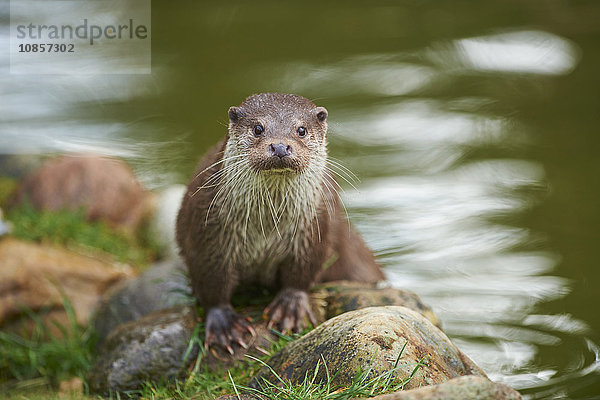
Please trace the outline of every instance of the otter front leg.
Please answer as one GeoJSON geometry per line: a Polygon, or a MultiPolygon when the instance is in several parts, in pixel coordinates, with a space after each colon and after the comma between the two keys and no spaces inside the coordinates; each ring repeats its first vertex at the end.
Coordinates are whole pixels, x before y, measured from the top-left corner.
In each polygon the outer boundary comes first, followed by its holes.
{"type": "Polygon", "coordinates": [[[207,349],[220,346],[233,355],[235,346],[248,348],[244,338],[247,334],[256,335],[248,318],[235,312],[230,303],[230,297],[235,285],[235,277],[231,269],[226,266],[222,266],[209,270],[203,269],[190,269],[190,275],[194,294],[199,304],[205,308],[205,345],[207,349]]]}
{"type": "MultiPolygon", "coordinates": [[[[276,327],[283,332],[299,332],[307,326],[307,319],[314,326],[316,326],[316,319],[313,314],[310,303],[310,299],[308,291],[313,282],[319,265],[318,258],[310,259],[299,257],[282,264],[279,269],[280,290],[270,304],[266,307],[265,312],[269,319],[268,328],[276,327]]],[[[319,255],[315,251],[312,255],[319,255]]]]}
{"type": "Polygon", "coordinates": [[[265,311],[269,318],[268,328],[277,327],[283,332],[300,332],[306,325],[306,318],[314,327],[317,324],[311,308],[309,296],[306,291],[290,287],[288,287],[279,291],[272,302],[268,305],[265,311]]]}

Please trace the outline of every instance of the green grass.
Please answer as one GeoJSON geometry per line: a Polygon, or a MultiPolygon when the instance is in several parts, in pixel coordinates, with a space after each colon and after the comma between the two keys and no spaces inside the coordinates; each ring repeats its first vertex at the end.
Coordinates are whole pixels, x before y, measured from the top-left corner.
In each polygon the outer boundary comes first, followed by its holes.
{"type": "MultiPolygon", "coordinates": [[[[224,394],[237,394],[246,393],[255,395],[263,399],[276,400],[310,400],[314,399],[341,400],[372,397],[377,395],[402,390],[425,363],[424,359],[414,364],[398,365],[406,345],[402,349],[392,369],[376,376],[371,367],[357,372],[352,383],[345,387],[332,384],[336,375],[330,375],[324,358],[318,363],[313,373],[306,376],[301,384],[293,384],[283,379],[267,364],[267,360],[291,341],[296,339],[303,334],[291,336],[279,334],[279,340],[273,343],[268,355],[258,358],[249,356],[228,370],[212,370],[200,366],[199,358],[188,378],[170,385],[148,383],[143,389],[135,394],[145,399],[180,399],[209,400],[224,394]],[[275,378],[275,383],[263,379],[258,389],[246,386],[262,367],[267,368],[275,378]],[[408,378],[403,380],[395,377],[396,371],[407,367],[412,368],[408,378]],[[316,380],[320,368],[325,368],[327,379],[323,382],[316,380]]],[[[202,349],[201,337],[203,337],[201,329],[195,337],[196,343],[202,349]]]]}
{"type": "Polygon", "coordinates": [[[262,368],[264,361],[280,350],[287,344],[305,334],[308,330],[300,334],[286,335],[278,333],[278,340],[272,342],[268,354],[258,358],[247,358],[238,362],[232,367],[227,370],[222,369],[212,370],[201,364],[204,349],[202,340],[204,336],[203,325],[199,324],[196,328],[188,349],[196,344],[202,350],[189,375],[186,379],[169,385],[152,383],[147,383],[142,390],[133,394],[146,399],[178,399],[211,400],[221,395],[233,393],[233,387],[229,376],[234,376],[237,381],[248,383],[253,376],[262,368]]]}
{"type": "Polygon", "coordinates": [[[112,255],[117,261],[139,266],[146,265],[158,257],[160,249],[145,228],[140,229],[140,235],[134,236],[114,231],[103,221],[88,222],[83,211],[72,211],[68,210],[52,212],[35,210],[29,203],[6,211],[6,219],[10,221],[13,227],[12,236],[19,239],[75,247],[90,252],[103,252],[112,255]]]}
{"type": "MultiPolygon", "coordinates": [[[[84,378],[93,364],[94,333],[92,327],[82,327],[77,324],[71,304],[65,298],[64,306],[70,321],[69,326],[65,327],[55,324],[61,333],[60,337],[55,336],[43,321],[44,313],[36,314],[27,309],[23,311],[35,322],[32,335],[22,336],[0,331],[0,399],[98,399],[84,394],[60,394],[55,390],[61,381],[74,377],[84,378]]],[[[222,394],[243,392],[260,395],[266,399],[317,399],[338,400],[371,396],[403,389],[423,363],[417,362],[408,380],[400,381],[393,376],[398,369],[399,356],[394,369],[378,376],[373,376],[373,370],[358,371],[352,384],[347,387],[335,386],[324,361],[316,366],[315,371],[300,384],[293,385],[282,379],[271,369],[277,384],[264,380],[259,390],[246,386],[262,367],[268,367],[266,361],[270,356],[266,355],[259,358],[249,357],[227,370],[211,370],[201,365],[199,357],[187,378],[173,383],[147,383],[140,391],[131,394],[146,399],[212,399],[222,394]],[[320,368],[325,368],[328,377],[324,383],[316,380],[320,368]]],[[[87,222],[83,211],[61,211],[57,212],[39,211],[27,204],[8,211],[6,217],[13,225],[13,236],[20,239],[77,248],[91,252],[111,254],[115,260],[134,265],[145,265],[157,257],[160,250],[146,229],[142,228],[136,237],[116,232],[103,222],[87,222]]],[[[291,341],[302,335],[289,336],[280,334],[278,341],[272,343],[270,354],[274,354],[291,341]]],[[[196,345],[203,349],[202,339],[204,334],[199,324],[188,349],[196,345]]],[[[261,302],[268,293],[263,293],[254,301],[261,302]]],[[[115,395],[115,399],[128,399],[129,395],[115,395]]],[[[242,296],[241,304],[249,302],[242,296]]]]}
{"type": "Polygon", "coordinates": [[[367,398],[382,394],[403,390],[406,384],[410,382],[421,366],[425,365],[424,358],[415,364],[398,365],[407,343],[405,343],[398,356],[392,369],[381,374],[374,376],[371,366],[365,370],[357,372],[351,384],[347,386],[333,385],[335,375],[331,375],[323,357],[321,360],[325,369],[327,378],[324,382],[316,380],[321,366],[320,361],[311,376],[307,373],[303,381],[299,384],[293,384],[283,379],[267,364],[262,360],[254,359],[270,371],[275,378],[275,383],[263,378],[259,385],[259,389],[235,385],[234,380],[230,375],[231,382],[236,394],[243,392],[255,395],[262,399],[269,400],[307,400],[312,399],[335,400],[347,400],[357,398],[367,398]],[[409,377],[403,380],[393,376],[398,370],[407,367],[413,367],[409,377]]]}
{"type": "MultiPolygon", "coordinates": [[[[342,400],[360,397],[367,397],[402,390],[424,363],[424,359],[413,365],[398,365],[404,349],[400,352],[393,369],[375,377],[371,368],[357,372],[352,383],[346,387],[336,386],[332,383],[335,377],[329,373],[325,360],[317,364],[314,373],[308,374],[301,384],[293,384],[283,379],[267,365],[267,360],[287,344],[303,334],[296,334],[291,336],[279,334],[279,339],[273,342],[268,355],[257,358],[249,356],[228,370],[221,369],[211,370],[201,364],[201,356],[196,360],[187,378],[171,383],[147,382],[141,390],[129,394],[113,395],[111,399],[143,398],[148,399],[213,399],[221,394],[244,393],[253,394],[265,399],[303,400],[313,399],[342,400]],[[275,378],[275,383],[263,379],[258,390],[246,386],[262,367],[268,368],[275,378]],[[411,367],[412,371],[407,379],[401,380],[394,376],[398,369],[411,367]],[[320,368],[325,368],[327,379],[323,382],[316,380],[320,368]]],[[[70,327],[59,327],[64,338],[58,339],[43,325],[41,316],[28,312],[35,323],[35,331],[31,338],[27,339],[14,335],[0,332],[0,399],[64,399],[66,395],[56,392],[57,383],[75,376],[84,379],[92,364],[94,337],[92,330],[83,328],[76,323],[71,305],[65,299],[65,305],[70,321],[70,327]]],[[[203,356],[203,325],[198,324],[188,347],[189,352],[195,346],[199,346],[203,356]]],[[[98,399],[81,393],[66,394],[71,399],[98,399]]]]}
{"type": "Polygon", "coordinates": [[[34,322],[33,334],[20,336],[12,333],[0,332],[0,395],[15,391],[23,391],[57,385],[62,380],[76,376],[83,378],[91,366],[94,337],[92,329],[82,327],[76,322],[75,313],[68,299],[64,298],[63,303],[69,322],[69,326],[63,326],[57,323],[53,324],[61,331],[58,337],[43,322],[44,313],[36,314],[29,310],[23,310],[34,322]]]}

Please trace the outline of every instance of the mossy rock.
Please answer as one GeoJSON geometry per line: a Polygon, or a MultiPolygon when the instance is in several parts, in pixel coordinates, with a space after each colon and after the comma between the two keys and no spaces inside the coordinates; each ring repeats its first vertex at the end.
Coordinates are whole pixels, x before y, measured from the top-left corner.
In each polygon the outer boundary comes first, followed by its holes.
{"type": "Polygon", "coordinates": [[[382,287],[377,284],[369,284],[356,282],[342,281],[336,281],[319,285],[312,289],[315,297],[324,299],[325,305],[324,313],[326,320],[337,316],[343,313],[368,307],[383,306],[401,306],[406,307],[421,314],[437,327],[441,329],[441,322],[430,307],[424,304],[416,294],[410,291],[397,289],[389,287],[382,287]]]}
{"type": "MultiPolygon", "coordinates": [[[[395,374],[396,378],[406,382],[406,389],[438,384],[460,376],[471,375],[486,376],[484,372],[456,347],[445,334],[419,313],[404,307],[394,306],[372,307],[345,313],[325,322],[303,337],[291,343],[269,360],[268,365],[283,379],[299,384],[308,376],[312,376],[318,367],[316,381],[326,382],[328,374],[335,375],[330,384],[334,386],[349,386],[359,372],[369,370],[374,377],[392,369],[398,360],[398,369],[395,374]],[[420,365],[415,372],[416,364],[420,365]]],[[[269,369],[264,367],[251,382],[250,386],[258,388],[265,379],[275,383],[277,379],[269,369]]]]}

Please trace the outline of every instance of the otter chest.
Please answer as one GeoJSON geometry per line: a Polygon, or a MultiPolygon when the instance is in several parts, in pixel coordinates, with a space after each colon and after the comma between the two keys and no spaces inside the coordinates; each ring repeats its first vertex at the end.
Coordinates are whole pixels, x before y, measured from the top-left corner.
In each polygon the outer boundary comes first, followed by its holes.
{"type": "Polygon", "coordinates": [[[231,238],[230,245],[224,256],[234,268],[241,282],[256,283],[268,286],[275,285],[279,269],[283,270],[279,273],[285,273],[286,263],[293,263],[298,246],[297,238],[294,234],[295,228],[282,226],[277,230],[272,230],[263,233],[261,229],[249,229],[244,232],[237,232],[231,238]]]}
{"type": "MultiPolygon", "coordinates": [[[[226,175],[222,200],[217,196],[222,242],[224,246],[220,250],[225,262],[235,270],[241,282],[254,282],[266,285],[275,285],[278,273],[285,273],[286,264],[294,263],[306,242],[306,235],[311,233],[311,223],[315,221],[318,204],[318,191],[315,186],[319,183],[304,175],[278,176],[250,174],[242,177],[235,175],[231,178],[226,175]]],[[[247,173],[243,168],[241,173],[247,173]]]]}

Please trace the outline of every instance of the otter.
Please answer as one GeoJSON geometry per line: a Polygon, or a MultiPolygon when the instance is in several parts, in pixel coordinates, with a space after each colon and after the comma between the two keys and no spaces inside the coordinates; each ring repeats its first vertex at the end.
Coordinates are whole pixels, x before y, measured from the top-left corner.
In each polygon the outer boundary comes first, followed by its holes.
{"type": "Polygon", "coordinates": [[[296,332],[307,326],[307,319],[314,326],[316,322],[311,309],[308,292],[314,283],[337,280],[348,280],[374,283],[383,280],[384,276],[371,251],[348,222],[338,192],[338,187],[327,151],[327,110],[296,94],[263,93],[249,96],[240,105],[228,108],[229,126],[225,138],[202,158],[184,196],[177,218],[176,237],[181,254],[188,268],[193,294],[205,311],[205,344],[207,348],[220,347],[233,354],[234,345],[246,348],[245,335],[254,333],[249,319],[235,312],[230,303],[232,293],[238,284],[256,284],[278,288],[278,292],[265,311],[270,327],[296,332]]]}

